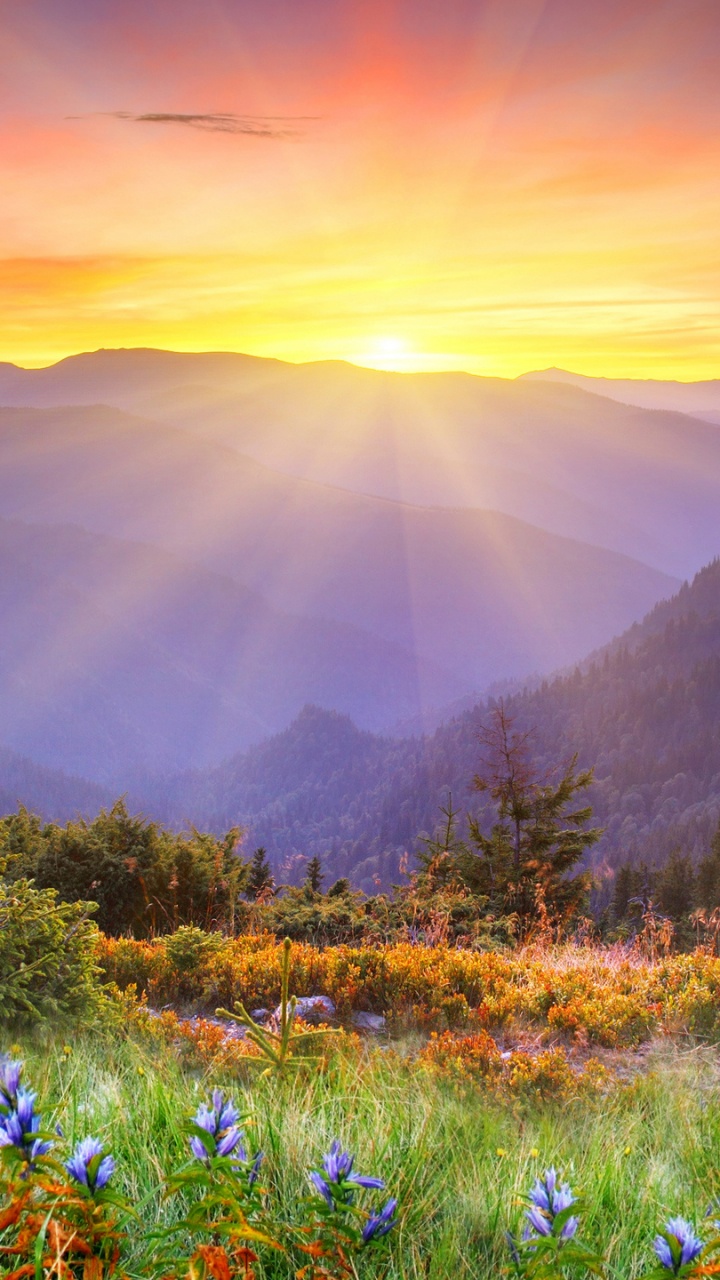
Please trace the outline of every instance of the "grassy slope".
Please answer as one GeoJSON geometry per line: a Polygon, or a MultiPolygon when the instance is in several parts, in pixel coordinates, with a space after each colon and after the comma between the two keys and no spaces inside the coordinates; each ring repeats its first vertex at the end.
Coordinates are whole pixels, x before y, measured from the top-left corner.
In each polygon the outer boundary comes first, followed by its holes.
{"type": "MultiPolygon", "coordinates": [[[[643,1273],[649,1261],[652,1236],[671,1211],[697,1219],[720,1188],[720,1086],[715,1061],[703,1051],[680,1053],[668,1046],[651,1059],[651,1073],[599,1100],[520,1112],[491,1102],[478,1086],[463,1093],[399,1058],[376,1051],[360,1063],[337,1058],[326,1073],[315,1072],[283,1084],[260,1079],[248,1090],[220,1074],[183,1074],[172,1054],[125,1038],[110,1044],[99,1035],[73,1038],[70,1052],[63,1054],[63,1040],[22,1043],[28,1071],[52,1120],[62,1122],[68,1142],[91,1131],[109,1139],[118,1159],[120,1181],[135,1203],[141,1203],[164,1173],[183,1159],[182,1119],[212,1084],[229,1084],[254,1118],[252,1144],[267,1151],[265,1180],[276,1186],[281,1205],[289,1210],[307,1190],[303,1170],[318,1159],[336,1135],[355,1153],[361,1170],[381,1173],[402,1204],[402,1227],[392,1235],[388,1269],[378,1259],[371,1270],[392,1280],[413,1277],[496,1278],[506,1261],[504,1232],[518,1215],[517,1198],[543,1168],[554,1162],[587,1197],[582,1223],[587,1241],[609,1250],[611,1263],[623,1277],[643,1273]]],[[[152,1196],[141,1212],[148,1226],[162,1220],[168,1210],[152,1196]]],[[[281,1259],[270,1274],[289,1278],[292,1270],[281,1259]]]]}

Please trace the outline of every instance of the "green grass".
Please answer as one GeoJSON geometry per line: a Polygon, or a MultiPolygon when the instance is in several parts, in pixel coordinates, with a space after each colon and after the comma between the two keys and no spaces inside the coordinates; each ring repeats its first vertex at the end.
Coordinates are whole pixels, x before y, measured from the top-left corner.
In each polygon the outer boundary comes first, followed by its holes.
{"type": "MultiPolygon", "coordinates": [[[[634,1278],[648,1268],[652,1238],[669,1213],[680,1213],[699,1223],[711,1198],[720,1193],[720,1079],[715,1056],[709,1049],[681,1052],[667,1045],[650,1056],[647,1074],[597,1100],[528,1109],[492,1102],[478,1085],[461,1092],[395,1054],[374,1050],[361,1060],[337,1056],[325,1073],[313,1071],[282,1081],[258,1079],[250,1086],[221,1073],[212,1077],[183,1072],[172,1053],[138,1039],[85,1034],[66,1040],[30,1039],[19,1042],[28,1078],[40,1095],[45,1119],[61,1123],[68,1144],[90,1132],[107,1139],[118,1161],[117,1181],[152,1227],[172,1212],[153,1190],[187,1155],[181,1123],[214,1084],[229,1086],[252,1118],[250,1145],[268,1153],[264,1180],[271,1188],[282,1213],[297,1219],[297,1207],[307,1188],[304,1170],[316,1163],[335,1136],[357,1155],[357,1168],[384,1176],[389,1192],[401,1200],[402,1221],[368,1271],[391,1280],[444,1277],[454,1280],[496,1278],[507,1261],[504,1234],[520,1214],[518,1199],[539,1172],[554,1163],[583,1195],[582,1234],[590,1245],[608,1253],[614,1274],[634,1278]]],[[[266,1275],[289,1277],[293,1270],[278,1256],[266,1275]]]]}

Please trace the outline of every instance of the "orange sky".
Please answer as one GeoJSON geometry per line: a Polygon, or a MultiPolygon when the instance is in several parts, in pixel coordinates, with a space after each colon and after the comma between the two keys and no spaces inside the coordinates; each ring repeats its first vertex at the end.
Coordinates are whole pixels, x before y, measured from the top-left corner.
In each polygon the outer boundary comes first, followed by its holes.
{"type": "Polygon", "coordinates": [[[244,351],[295,360],[335,357],[399,368],[457,368],[508,376],[552,363],[594,374],[691,378],[720,377],[720,2],[714,0],[218,0],[0,0],[0,289],[0,359],[40,365],[76,350],[135,345],[244,351]]]}

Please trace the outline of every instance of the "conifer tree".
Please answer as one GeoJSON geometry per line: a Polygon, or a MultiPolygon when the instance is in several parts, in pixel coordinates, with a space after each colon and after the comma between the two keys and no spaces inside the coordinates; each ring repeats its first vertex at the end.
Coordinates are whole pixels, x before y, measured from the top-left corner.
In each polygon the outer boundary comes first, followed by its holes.
{"type": "Polygon", "coordinates": [[[468,841],[457,841],[449,851],[444,874],[455,873],[472,892],[484,896],[496,910],[512,912],[517,917],[520,936],[526,936],[541,916],[556,926],[562,926],[586,907],[591,878],[588,872],[570,875],[588,848],[600,838],[600,830],[586,826],[593,814],[589,805],[574,807],[575,797],[592,783],[592,770],[578,771],[576,756],[551,775],[539,776],[533,764],[531,749],[532,732],[519,733],[501,700],[479,735],[485,756],[482,771],[475,776],[473,788],[488,795],[494,805],[496,819],[488,835],[477,818],[468,818],[468,841]]]}
{"type": "Polygon", "coordinates": [[[711,911],[720,906],[720,825],[712,841],[710,853],[704,858],[699,863],[695,889],[697,906],[711,911]]]}
{"type": "Polygon", "coordinates": [[[271,895],[275,888],[275,882],[267,856],[265,847],[259,847],[254,852],[250,864],[245,891],[248,898],[255,901],[262,895],[266,897],[271,895]]]}
{"type": "Polygon", "coordinates": [[[315,894],[320,893],[322,884],[324,878],[321,867],[321,861],[319,856],[315,855],[308,861],[305,884],[305,887],[315,894]]]}

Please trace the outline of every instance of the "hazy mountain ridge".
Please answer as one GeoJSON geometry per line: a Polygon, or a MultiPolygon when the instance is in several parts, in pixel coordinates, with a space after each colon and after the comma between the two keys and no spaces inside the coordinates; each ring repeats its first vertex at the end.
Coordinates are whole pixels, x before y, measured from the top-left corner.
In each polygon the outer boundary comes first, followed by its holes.
{"type": "Polygon", "coordinates": [[[37,523],[76,523],[91,531],[158,546],[260,593],[267,604],[286,613],[349,624],[414,653],[422,707],[446,701],[423,673],[434,665],[455,679],[454,697],[499,678],[555,668],[577,659],[623,628],[677,585],[672,579],[628,558],[547,533],[497,512],[411,507],[282,475],[226,448],[178,430],[132,419],[116,410],[87,408],[58,410],[0,410],[0,461],[6,481],[0,500],[0,514],[37,523]]]}
{"type": "MultiPolygon", "coordinates": [[[[86,353],[41,370],[0,369],[0,403],[104,403],[188,431],[287,474],[415,505],[494,509],[562,536],[617,550],[684,578],[709,560],[720,546],[720,433],[710,424],[687,416],[688,405],[671,403],[663,390],[657,408],[686,410],[669,413],[629,406],[612,398],[614,383],[582,378],[557,372],[513,380],[459,374],[391,374],[336,362],[297,365],[232,354],[129,350],[86,353]]],[[[694,384],[676,384],[687,398],[694,384]]]]}
{"type": "Polygon", "coordinates": [[[655,379],[623,379],[587,376],[558,368],[551,368],[522,374],[518,380],[560,382],[577,386],[593,393],[643,408],[675,411],[696,416],[711,422],[716,422],[720,416],[720,379],[689,382],[655,379]]]}
{"type": "MultiPolygon", "coordinates": [[[[55,407],[0,409],[0,595],[5,623],[0,639],[0,706],[8,749],[130,791],[136,803],[161,819],[222,829],[241,820],[290,875],[313,852],[326,858],[329,876],[349,874],[367,889],[396,877],[400,855],[434,824],[449,788],[463,806],[477,762],[476,732],[484,711],[468,705],[468,689],[494,687],[511,701],[524,723],[536,723],[541,761],[578,750],[582,764],[597,765],[596,809],[609,830],[597,854],[611,861],[640,852],[661,858],[678,839],[697,853],[713,827],[720,756],[715,723],[720,607],[716,564],[668,600],[677,580],[623,554],[540,526],[605,530],[605,540],[644,547],[657,562],[683,564],[720,545],[720,431],[685,414],[634,408],[554,380],[384,374],[335,362],[298,366],[240,356],[118,351],[84,354],[42,371],[0,366],[0,401],[24,398],[55,407]],[[378,737],[399,722],[418,730],[444,719],[446,705],[463,712],[422,738],[378,737]],[[491,493],[538,516],[538,524],[477,504],[491,493]],[[429,500],[434,484],[445,492],[446,506],[397,501],[411,490],[429,500]],[[527,673],[561,669],[571,673],[547,683],[527,673]]],[[[106,793],[71,779],[68,792],[90,806],[106,793]]]]}
{"type": "Polygon", "coordinates": [[[152,773],[213,762],[284,727],[310,698],[350,711],[358,720],[378,727],[419,706],[418,683],[450,692],[456,687],[451,677],[390,644],[350,626],[319,619],[307,620],[274,611],[256,594],[230,580],[147,545],[124,542],[69,526],[34,526],[0,519],[0,593],[4,622],[0,638],[0,702],[5,743],[46,764],[65,767],[119,787],[142,768],[152,773]]]}
{"type": "MultiPolygon", "coordinates": [[[[598,869],[637,857],[661,863],[676,846],[698,858],[706,851],[720,821],[720,559],[705,569],[664,608],[665,620],[651,614],[644,639],[626,645],[619,641],[597,656],[591,666],[505,699],[520,729],[532,728],[539,771],[545,771],[577,752],[581,767],[595,767],[596,781],[590,793],[596,818],[607,830],[593,856],[598,869]]],[[[416,849],[418,832],[433,830],[450,792],[457,807],[482,812],[481,798],[470,787],[482,760],[477,737],[488,707],[480,704],[424,739],[388,740],[360,733],[345,719],[309,707],[284,734],[215,770],[167,782],[161,802],[163,818],[179,820],[191,811],[218,832],[238,820],[248,823],[250,844],[265,843],[278,864],[297,865],[304,854],[324,856],[329,876],[349,875],[371,891],[375,875],[387,884],[397,877],[402,852],[416,849]]]]}
{"type": "Polygon", "coordinates": [[[93,783],[62,771],[44,767],[35,761],[9,749],[3,745],[0,749],[0,814],[15,812],[21,804],[32,812],[42,814],[46,820],[63,823],[80,815],[95,816],[102,807],[110,807],[116,798],[114,794],[93,783]]]}

